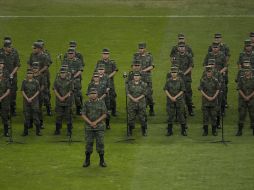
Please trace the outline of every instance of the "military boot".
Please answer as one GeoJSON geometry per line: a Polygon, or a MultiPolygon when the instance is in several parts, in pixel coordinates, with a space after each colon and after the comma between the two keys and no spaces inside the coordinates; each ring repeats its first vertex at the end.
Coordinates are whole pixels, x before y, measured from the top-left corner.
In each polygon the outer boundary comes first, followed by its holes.
{"type": "Polygon", "coordinates": [[[111,104],[111,115],[115,117],[117,116],[116,111],[116,107],[115,102],[110,102],[114,104],[111,104]]]}
{"type": "Polygon", "coordinates": [[[24,124],[24,131],[22,135],[23,136],[27,136],[28,134],[28,124],[26,124],[28,123],[24,124]]]}
{"type": "Polygon", "coordinates": [[[43,124],[43,120],[40,120],[40,129],[45,129],[44,125],[43,124]]]}
{"type": "Polygon", "coordinates": [[[4,135],[5,137],[9,137],[9,135],[8,131],[9,127],[8,124],[4,124],[4,135]]]}
{"type": "Polygon", "coordinates": [[[11,105],[11,114],[12,116],[16,116],[17,115],[16,112],[16,106],[15,105],[11,105]]]}
{"type": "Polygon", "coordinates": [[[67,124],[67,136],[71,137],[72,133],[72,124],[67,124]]]}
{"type": "Polygon", "coordinates": [[[134,126],[132,125],[128,125],[128,132],[127,136],[132,136],[132,131],[134,128],[134,126]]]}
{"type": "Polygon", "coordinates": [[[110,119],[111,118],[107,117],[105,122],[106,124],[106,129],[110,129],[110,119]]]}
{"type": "Polygon", "coordinates": [[[186,124],[181,124],[181,135],[183,136],[187,136],[186,128],[186,124]]]}
{"type": "Polygon", "coordinates": [[[61,124],[57,123],[56,124],[56,129],[54,133],[54,135],[60,135],[61,124]]]}
{"type": "Polygon", "coordinates": [[[81,106],[77,106],[76,109],[76,115],[81,115],[81,106]]]}
{"type": "Polygon", "coordinates": [[[38,136],[42,136],[41,132],[40,131],[40,125],[36,125],[36,135],[38,136]]]}
{"type": "Polygon", "coordinates": [[[154,109],[154,105],[149,105],[149,109],[150,107],[149,112],[150,117],[151,116],[155,116],[154,109]]]}
{"type": "Polygon", "coordinates": [[[147,136],[147,125],[146,124],[141,126],[142,131],[142,135],[145,136],[147,136]]]}
{"type": "Polygon", "coordinates": [[[203,132],[202,136],[207,136],[208,134],[208,125],[204,125],[203,128],[203,132]]]}
{"type": "Polygon", "coordinates": [[[30,119],[29,122],[29,126],[28,127],[29,129],[33,128],[33,119],[30,119]]]}
{"type": "Polygon", "coordinates": [[[172,124],[168,124],[167,132],[166,136],[172,136],[173,134],[173,129],[172,131],[173,125],[172,124]]]}
{"type": "Polygon", "coordinates": [[[188,111],[190,116],[194,116],[194,114],[193,109],[191,104],[189,107],[188,105],[188,111]]]}
{"type": "Polygon", "coordinates": [[[218,126],[214,125],[212,127],[212,134],[213,136],[217,136],[218,135],[217,132],[217,127],[218,126]]]}
{"type": "Polygon", "coordinates": [[[49,105],[46,105],[47,114],[48,116],[52,116],[52,114],[51,109],[49,105]]]}
{"type": "Polygon", "coordinates": [[[221,129],[220,122],[220,116],[217,116],[217,121],[216,122],[217,124],[216,125],[217,129],[221,129]]]}
{"type": "Polygon", "coordinates": [[[99,165],[102,167],[107,167],[107,166],[104,160],[104,154],[99,154],[100,160],[100,161],[99,165]]]}
{"type": "Polygon", "coordinates": [[[242,134],[243,124],[238,124],[238,130],[236,134],[236,136],[242,136],[242,134]]]}
{"type": "Polygon", "coordinates": [[[86,152],[86,156],[85,160],[83,164],[83,167],[86,167],[90,166],[90,155],[92,155],[88,152],[86,152]]]}

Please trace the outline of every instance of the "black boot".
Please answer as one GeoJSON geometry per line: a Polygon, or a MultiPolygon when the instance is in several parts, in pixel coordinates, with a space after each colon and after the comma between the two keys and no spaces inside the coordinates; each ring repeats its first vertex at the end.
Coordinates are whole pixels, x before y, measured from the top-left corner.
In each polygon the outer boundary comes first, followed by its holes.
{"type": "Polygon", "coordinates": [[[12,116],[16,116],[16,106],[15,105],[11,105],[11,114],[12,116]]]}
{"type": "Polygon", "coordinates": [[[52,114],[51,109],[49,105],[46,105],[47,114],[48,116],[52,116],[52,114]]]}
{"type": "Polygon", "coordinates": [[[208,134],[208,125],[204,125],[203,128],[203,132],[202,136],[207,136],[208,134]]]}
{"type": "Polygon", "coordinates": [[[107,166],[104,160],[104,154],[99,154],[100,158],[100,163],[98,164],[102,167],[107,167],[107,166]]]}
{"type": "Polygon", "coordinates": [[[60,135],[61,124],[57,123],[56,124],[56,129],[54,133],[54,135],[60,135]]]}
{"type": "Polygon", "coordinates": [[[173,125],[172,124],[168,124],[167,132],[166,136],[172,136],[173,134],[173,129],[172,131],[173,125]]]}
{"type": "Polygon", "coordinates": [[[154,106],[153,105],[149,105],[150,110],[149,111],[149,115],[151,116],[155,116],[154,110],[154,106]]]}
{"type": "Polygon", "coordinates": [[[45,129],[44,125],[43,124],[43,120],[40,120],[40,129],[45,129]]]}
{"type": "Polygon", "coordinates": [[[72,135],[72,124],[68,124],[67,127],[67,136],[71,137],[72,135]]]}
{"type": "Polygon", "coordinates": [[[114,103],[111,108],[111,115],[115,117],[117,116],[116,111],[116,105],[113,105],[116,103],[114,103]]]}
{"type": "Polygon", "coordinates": [[[22,135],[23,136],[27,136],[28,134],[28,124],[26,124],[28,123],[24,124],[24,131],[22,135]]]}
{"type": "Polygon", "coordinates": [[[33,128],[33,119],[30,119],[28,128],[30,129],[33,128]]]}
{"type": "Polygon", "coordinates": [[[76,115],[81,115],[81,106],[77,106],[76,109],[76,115]]]}
{"type": "Polygon", "coordinates": [[[134,126],[132,125],[128,125],[128,132],[127,136],[132,136],[132,131],[134,128],[134,126]]]}
{"type": "Polygon", "coordinates": [[[220,122],[220,116],[217,116],[217,122],[216,120],[217,124],[216,125],[217,129],[221,129],[220,122]]]}
{"type": "Polygon", "coordinates": [[[36,125],[36,135],[38,136],[42,136],[41,132],[40,131],[40,125],[36,125]]]}
{"type": "Polygon", "coordinates": [[[86,152],[86,158],[83,164],[83,167],[87,167],[90,166],[90,155],[92,155],[88,152],[86,152]]]}
{"type": "Polygon", "coordinates": [[[213,136],[217,136],[217,126],[215,125],[213,126],[212,127],[212,134],[213,136]]]}
{"type": "Polygon", "coordinates": [[[8,131],[9,127],[8,124],[5,124],[4,127],[4,135],[5,137],[9,137],[9,135],[8,131]]]}
{"type": "Polygon", "coordinates": [[[194,114],[193,109],[191,104],[189,107],[188,105],[188,111],[190,116],[194,116],[194,114]]]}
{"type": "MultiPolygon", "coordinates": [[[[236,134],[236,136],[242,136],[242,134],[243,124],[238,124],[238,130],[236,134]]],[[[253,132],[254,132],[254,131],[253,130],[253,132]]]]}
{"type": "Polygon", "coordinates": [[[181,135],[183,136],[187,136],[186,128],[186,124],[181,124],[181,135]]]}
{"type": "Polygon", "coordinates": [[[142,135],[145,136],[147,136],[147,125],[146,124],[142,126],[141,127],[142,131],[142,135]]]}
{"type": "Polygon", "coordinates": [[[110,119],[108,115],[105,122],[106,122],[106,129],[110,129],[110,119]]]}

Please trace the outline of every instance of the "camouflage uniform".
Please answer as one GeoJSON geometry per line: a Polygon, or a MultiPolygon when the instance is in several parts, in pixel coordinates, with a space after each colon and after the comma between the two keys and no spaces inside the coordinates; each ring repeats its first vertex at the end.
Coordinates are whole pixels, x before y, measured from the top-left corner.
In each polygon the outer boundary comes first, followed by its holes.
{"type": "MultiPolygon", "coordinates": [[[[5,67],[8,71],[9,74],[15,69],[13,68],[20,67],[20,61],[18,51],[14,48],[13,47],[10,53],[5,53],[5,52],[4,48],[1,48],[0,51],[0,58],[4,59],[5,67]]],[[[17,88],[17,74],[16,72],[11,79],[10,76],[7,77],[10,78],[11,90],[10,97],[11,114],[15,116],[16,114],[16,106],[17,88]]]]}
{"type": "MultiPolygon", "coordinates": [[[[27,101],[24,96],[23,101],[23,111],[25,120],[24,123],[24,131],[23,135],[25,136],[28,135],[28,128],[30,124],[30,119],[32,118],[36,126],[36,135],[40,136],[40,129],[39,110],[39,96],[37,96],[33,99],[32,103],[27,102],[27,101]]],[[[33,97],[36,93],[40,91],[40,86],[38,81],[32,78],[31,80],[25,79],[22,83],[21,91],[23,91],[26,95],[29,98],[33,97]]],[[[32,71],[27,71],[30,72],[32,75],[32,71]]]]}
{"type": "MultiPolygon", "coordinates": [[[[132,134],[132,130],[135,126],[135,122],[136,116],[138,116],[141,124],[142,132],[143,135],[146,136],[147,127],[146,110],[146,102],[145,98],[140,99],[139,102],[133,102],[129,97],[128,106],[128,123],[130,135],[132,134]]],[[[146,96],[146,93],[147,85],[143,82],[141,80],[136,84],[134,80],[128,83],[127,90],[127,95],[130,95],[135,98],[139,97],[143,95],[146,96]]]]}
{"type": "MultiPolygon", "coordinates": [[[[217,135],[216,128],[216,122],[218,103],[218,96],[213,100],[211,101],[207,100],[203,95],[202,97],[202,103],[203,121],[203,125],[204,131],[203,135],[206,136],[208,133],[208,129],[209,119],[211,120],[212,128],[213,135],[217,135]]],[[[214,77],[209,78],[206,76],[202,78],[201,79],[199,89],[200,90],[202,90],[206,95],[211,97],[215,95],[215,94],[220,88],[218,80],[214,77]]],[[[213,70],[210,68],[206,69],[211,72],[213,70]]]]}
{"type": "MultiPolygon", "coordinates": [[[[69,135],[71,135],[72,131],[72,105],[73,97],[72,93],[74,88],[73,81],[65,77],[66,78],[61,78],[60,76],[58,77],[57,77],[54,83],[54,87],[53,90],[57,91],[61,97],[62,97],[70,93],[70,96],[66,98],[63,102],[58,99],[58,97],[56,97],[56,105],[55,109],[56,115],[56,126],[55,135],[59,135],[60,134],[60,130],[62,127],[62,122],[64,118],[66,119],[68,136],[69,135]]],[[[61,69],[62,74],[63,73],[67,73],[65,69],[61,69]]]]}
{"type": "Polygon", "coordinates": [[[242,67],[245,60],[249,60],[252,68],[254,68],[254,52],[251,47],[251,41],[249,40],[244,40],[246,41],[244,43],[245,47],[244,51],[240,53],[239,58],[237,63],[239,67],[242,67]]]}
{"type": "MultiPolygon", "coordinates": [[[[247,101],[239,94],[238,105],[239,118],[238,125],[238,131],[236,135],[239,136],[243,135],[242,134],[242,130],[246,116],[247,111],[248,109],[249,114],[251,127],[253,128],[253,136],[254,134],[254,100],[253,96],[249,101],[247,101]]],[[[248,96],[254,92],[254,79],[251,73],[249,78],[248,78],[245,76],[241,77],[239,80],[237,89],[242,91],[246,97],[247,96],[248,96]]],[[[250,69],[245,69],[245,71],[252,72],[250,69]]]]}
{"type": "MultiPolygon", "coordinates": [[[[146,105],[149,106],[150,110],[149,111],[150,116],[153,116],[154,114],[154,103],[153,96],[152,79],[152,75],[151,71],[149,71],[142,74],[147,76],[145,76],[145,77],[147,81],[147,86],[146,101],[146,105]]],[[[151,66],[154,67],[153,61],[153,57],[151,53],[147,52],[146,52],[143,54],[142,54],[138,52],[134,54],[133,58],[133,62],[140,61],[141,65],[141,69],[143,70],[151,66]]],[[[147,46],[143,43],[140,43],[139,46],[139,48],[144,48],[147,46]]]]}
{"type": "MultiPolygon", "coordinates": [[[[177,98],[176,102],[173,102],[167,95],[167,102],[166,106],[168,115],[168,134],[166,135],[170,136],[173,134],[172,130],[174,117],[176,113],[177,115],[178,120],[181,125],[182,130],[181,134],[185,136],[187,135],[185,130],[186,126],[186,122],[184,114],[185,109],[184,108],[185,106],[184,93],[186,89],[185,90],[185,85],[183,80],[179,77],[173,78],[171,77],[167,79],[167,80],[164,87],[164,91],[167,91],[170,95],[174,97],[180,93],[181,92],[183,92],[183,94],[177,98]]],[[[176,69],[171,71],[176,72],[177,72],[176,69]]]]}
{"type": "MultiPolygon", "coordinates": [[[[4,124],[4,136],[8,137],[9,136],[8,131],[9,125],[10,101],[10,94],[5,97],[5,98],[0,101],[0,110],[3,126],[4,124]]],[[[10,83],[9,78],[4,78],[4,76],[0,77],[0,97],[1,97],[8,91],[6,90],[11,90],[11,86],[10,83]]],[[[2,70],[0,70],[0,72],[3,76],[2,70]]]]}

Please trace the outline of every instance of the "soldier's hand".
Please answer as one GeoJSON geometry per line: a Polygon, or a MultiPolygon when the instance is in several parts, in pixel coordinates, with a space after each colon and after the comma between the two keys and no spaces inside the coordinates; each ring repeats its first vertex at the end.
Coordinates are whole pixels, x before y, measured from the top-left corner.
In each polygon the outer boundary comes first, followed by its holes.
{"type": "Polygon", "coordinates": [[[96,128],[97,124],[96,122],[91,122],[91,126],[94,128],[96,128]]]}
{"type": "Polygon", "coordinates": [[[173,96],[171,100],[174,102],[176,102],[176,98],[174,97],[173,96]]]}
{"type": "Polygon", "coordinates": [[[30,98],[27,99],[28,103],[32,103],[32,99],[30,98]]]}

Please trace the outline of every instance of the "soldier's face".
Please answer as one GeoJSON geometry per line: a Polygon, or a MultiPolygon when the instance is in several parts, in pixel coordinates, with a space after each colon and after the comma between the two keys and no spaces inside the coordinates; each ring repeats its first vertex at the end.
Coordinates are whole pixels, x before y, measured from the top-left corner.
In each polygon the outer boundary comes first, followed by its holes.
{"type": "Polygon", "coordinates": [[[65,73],[60,73],[60,77],[63,79],[66,78],[66,73],[64,72],[65,73]]]}
{"type": "Polygon", "coordinates": [[[98,96],[98,94],[96,93],[91,93],[93,94],[89,94],[89,99],[94,100],[96,100],[98,96]]]}
{"type": "Polygon", "coordinates": [[[40,49],[39,51],[39,48],[33,47],[33,53],[36,53],[34,54],[39,53],[40,49]]]}
{"type": "Polygon", "coordinates": [[[109,54],[103,53],[102,56],[103,59],[105,60],[109,59],[109,54]]]}
{"type": "Polygon", "coordinates": [[[245,46],[246,51],[252,51],[252,46],[245,46]]]}
{"type": "Polygon", "coordinates": [[[250,40],[253,42],[254,42],[254,36],[249,38],[251,39],[250,40]]]}
{"type": "Polygon", "coordinates": [[[3,69],[4,68],[4,64],[2,63],[0,63],[0,69],[3,69]]]}
{"type": "Polygon", "coordinates": [[[93,78],[94,82],[98,82],[100,78],[98,76],[94,76],[93,78]]]}
{"type": "Polygon", "coordinates": [[[105,73],[105,70],[103,69],[99,69],[98,72],[101,76],[102,75],[105,73]]]}
{"type": "Polygon", "coordinates": [[[146,51],[145,50],[144,48],[139,48],[139,53],[142,54],[146,51]]]}
{"type": "Polygon", "coordinates": [[[214,42],[217,43],[221,43],[222,42],[222,38],[214,38],[214,42]]]}
{"type": "Polygon", "coordinates": [[[216,53],[220,50],[219,49],[218,47],[212,47],[212,51],[216,53]]]}
{"type": "Polygon", "coordinates": [[[11,53],[12,49],[11,47],[4,47],[5,52],[10,53],[11,53]]]}
{"type": "Polygon", "coordinates": [[[212,71],[207,71],[207,77],[210,78],[212,77],[212,71]]]}
{"type": "Polygon", "coordinates": [[[134,81],[139,81],[141,77],[136,75],[134,75],[134,81]]]}
{"type": "Polygon", "coordinates": [[[27,78],[30,79],[34,78],[33,77],[33,75],[34,74],[31,73],[27,74],[27,78]]]}
{"type": "Polygon", "coordinates": [[[140,69],[140,65],[134,65],[133,68],[134,71],[139,71],[140,69]]]}
{"type": "Polygon", "coordinates": [[[75,57],[75,53],[68,53],[68,57],[69,59],[73,59],[75,57]]]}
{"type": "Polygon", "coordinates": [[[183,53],[184,51],[185,53],[185,47],[178,47],[179,52],[183,53]]]}
{"type": "Polygon", "coordinates": [[[172,72],[172,77],[175,78],[177,77],[177,72],[172,72]]]}

